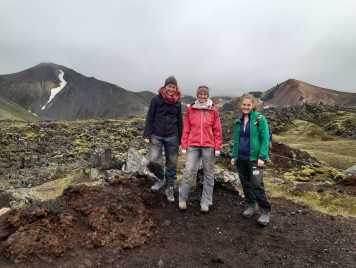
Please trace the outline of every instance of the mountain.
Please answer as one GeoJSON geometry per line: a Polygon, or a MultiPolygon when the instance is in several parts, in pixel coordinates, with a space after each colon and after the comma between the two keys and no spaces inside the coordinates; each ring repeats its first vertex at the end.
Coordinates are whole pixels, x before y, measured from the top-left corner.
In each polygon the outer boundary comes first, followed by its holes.
{"type": "Polygon", "coordinates": [[[10,120],[31,121],[37,121],[38,117],[30,112],[27,111],[23,108],[17,104],[5,99],[0,97],[0,120],[10,120]]]}
{"type": "Polygon", "coordinates": [[[196,99],[195,97],[188,95],[184,95],[183,97],[182,95],[181,101],[184,106],[190,104],[194,103],[196,99]]]}
{"type": "Polygon", "coordinates": [[[215,96],[210,98],[212,99],[212,100],[215,106],[219,108],[223,107],[225,104],[231,102],[233,98],[232,97],[222,96],[215,96]]]}
{"type": "MultiPolygon", "coordinates": [[[[209,98],[213,101],[216,106],[220,107],[224,105],[224,104],[229,102],[233,99],[232,97],[222,96],[214,96],[209,98]]],[[[191,104],[195,102],[197,98],[189,95],[184,95],[181,100],[183,105],[191,104]]]]}
{"type": "Polygon", "coordinates": [[[261,98],[263,94],[263,92],[261,91],[249,91],[251,92],[247,92],[257,98],[261,98]]]}
{"type": "Polygon", "coordinates": [[[236,98],[232,98],[230,101],[225,103],[221,108],[222,111],[229,112],[239,112],[240,110],[240,97],[234,97],[236,98]]]}
{"type": "Polygon", "coordinates": [[[69,120],[95,118],[111,118],[143,114],[147,111],[149,103],[154,94],[148,91],[138,92],[131,92],[113,84],[98,80],[92,77],[87,77],[67,67],[51,63],[42,63],[29,69],[17,73],[5,75],[0,75],[0,96],[5,98],[40,116],[42,118],[60,120],[69,120]]]}
{"type": "Polygon", "coordinates": [[[305,82],[293,79],[290,79],[270,89],[263,94],[261,98],[265,103],[266,105],[281,106],[289,106],[300,105],[304,103],[315,104],[337,105],[342,106],[356,106],[356,93],[350,93],[333,90],[319,87],[309,84],[305,82]]]}

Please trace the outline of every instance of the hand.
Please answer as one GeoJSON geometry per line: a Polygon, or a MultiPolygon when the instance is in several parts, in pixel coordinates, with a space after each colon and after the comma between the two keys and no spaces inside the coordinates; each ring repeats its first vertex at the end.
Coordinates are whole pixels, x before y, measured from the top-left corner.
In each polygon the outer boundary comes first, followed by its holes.
{"type": "Polygon", "coordinates": [[[235,159],[231,159],[231,165],[234,166],[235,166],[236,162],[236,160],[235,159]]]}
{"type": "Polygon", "coordinates": [[[186,149],[181,148],[181,150],[182,154],[186,154],[186,149]]]}
{"type": "Polygon", "coordinates": [[[147,138],[144,139],[145,143],[149,144],[150,142],[151,141],[147,138]]]}
{"type": "Polygon", "coordinates": [[[219,157],[221,153],[221,151],[217,150],[215,152],[215,157],[219,157]]]}
{"type": "Polygon", "coordinates": [[[257,165],[259,167],[263,167],[265,163],[263,160],[259,159],[258,158],[257,165]]]}

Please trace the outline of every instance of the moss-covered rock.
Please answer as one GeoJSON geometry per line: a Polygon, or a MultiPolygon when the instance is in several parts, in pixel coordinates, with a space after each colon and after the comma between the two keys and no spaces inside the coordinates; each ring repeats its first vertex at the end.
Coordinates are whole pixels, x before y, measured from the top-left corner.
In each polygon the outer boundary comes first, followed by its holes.
{"type": "Polygon", "coordinates": [[[141,139],[144,123],[143,118],[133,118],[126,120],[91,120],[67,122],[41,122],[35,123],[3,122],[0,131],[0,171],[2,175],[0,178],[0,189],[2,184],[11,185],[18,187],[14,182],[19,181],[27,182],[28,185],[37,185],[58,178],[52,174],[52,167],[61,166],[65,166],[69,168],[72,166],[85,166],[89,161],[90,153],[97,148],[105,148],[110,147],[114,155],[122,160],[126,158],[126,154],[129,147],[133,147],[139,149],[145,148],[142,137],[141,139]]]}
{"type": "Polygon", "coordinates": [[[304,166],[301,171],[301,174],[306,177],[314,176],[316,173],[316,172],[312,167],[308,166],[304,166]]]}
{"type": "Polygon", "coordinates": [[[335,183],[339,183],[343,181],[346,177],[344,173],[337,169],[331,167],[323,166],[319,167],[311,166],[303,166],[299,169],[296,169],[286,172],[282,175],[284,179],[289,181],[308,182],[314,182],[335,183]]]}

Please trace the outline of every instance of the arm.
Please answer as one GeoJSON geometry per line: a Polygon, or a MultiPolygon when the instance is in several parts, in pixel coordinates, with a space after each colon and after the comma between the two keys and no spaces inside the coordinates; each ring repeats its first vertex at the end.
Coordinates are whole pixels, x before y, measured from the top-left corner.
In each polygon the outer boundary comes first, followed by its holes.
{"type": "Polygon", "coordinates": [[[270,139],[269,128],[267,120],[264,116],[261,116],[259,124],[259,135],[261,143],[261,145],[259,155],[259,159],[264,160],[269,160],[269,147],[270,139]]]}
{"type": "Polygon", "coordinates": [[[178,133],[179,143],[180,143],[182,136],[183,126],[182,111],[181,104],[179,104],[178,119],[178,133]]]}
{"type": "Polygon", "coordinates": [[[238,153],[237,142],[236,142],[238,138],[237,135],[237,127],[240,127],[236,125],[238,124],[234,124],[233,134],[232,139],[232,159],[236,160],[238,155],[238,153]]]}
{"type": "Polygon", "coordinates": [[[188,141],[189,135],[191,128],[189,116],[189,112],[190,108],[187,108],[186,112],[184,116],[183,127],[183,131],[181,141],[181,145],[182,149],[187,149],[188,145],[188,141]]]}
{"type": "Polygon", "coordinates": [[[143,133],[144,138],[150,138],[153,132],[153,125],[156,109],[156,107],[155,96],[151,101],[148,112],[147,112],[145,124],[144,135],[143,133]]]}
{"type": "Polygon", "coordinates": [[[215,115],[215,118],[213,126],[213,132],[215,144],[215,150],[217,151],[221,151],[222,139],[222,132],[221,121],[220,119],[218,110],[216,110],[214,111],[215,115]]]}

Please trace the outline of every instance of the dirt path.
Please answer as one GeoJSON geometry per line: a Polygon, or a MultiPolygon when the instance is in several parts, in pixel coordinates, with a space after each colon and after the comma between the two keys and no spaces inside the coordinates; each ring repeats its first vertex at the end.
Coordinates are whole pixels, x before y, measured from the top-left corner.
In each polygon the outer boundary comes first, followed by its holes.
{"type": "MultiPolygon", "coordinates": [[[[314,212],[304,207],[282,199],[273,199],[272,223],[266,228],[258,227],[255,223],[255,219],[245,220],[240,215],[243,208],[241,198],[230,192],[217,188],[215,192],[215,205],[209,214],[200,214],[199,209],[199,196],[196,192],[192,196],[188,211],[184,212],[179,211],[176,205],[167,204],[162,195],[154,195],[147,192],[142,193],[143,200],[147,208],[151,211],[154,224],[151,237],[146,244],[137,248],[126,250],[120,250],[116,248],[76,249],[67,252],[63,257],[35,259],[33,264],[15,265],[4,259],[0,258],[0,267],[355,267],[356,261],[356,219],[329,216],[314,212]]],[[[148,189],[147,183],[143,182],[137,190],[148,189]]]]}

